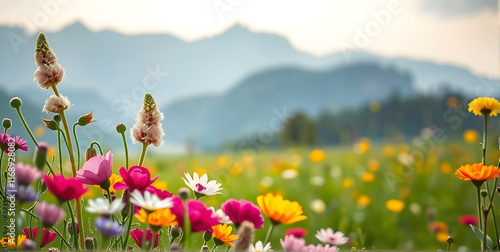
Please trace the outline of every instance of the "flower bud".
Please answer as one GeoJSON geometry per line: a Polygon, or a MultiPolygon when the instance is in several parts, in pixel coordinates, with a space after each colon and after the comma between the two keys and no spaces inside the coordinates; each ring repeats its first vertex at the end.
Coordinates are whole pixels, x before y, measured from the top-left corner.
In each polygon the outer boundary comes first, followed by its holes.
{"type": "Polygon", "coordinates": [[[2,124],[5,129],[9,129],[12,125],[12,123],[11,119],[7,118],[4,118],[2,122],[2,124]]]}
{"type": "Polygon", "coordinates": [[[122,198],[121,199],[124,206],[121,211],[121,214],[123,218],[125,218],[129,215],[130,209],[130,191],[127,187],[123,192],[122,194],[122,198]]]}
{"type": "Polygon", "coordinates": [[[19,97],[15,97],[10,100],[10,105],[11,107],[16,109],[20,108],[21,104],[22,106],[22,101],[19,97]]]}
{"type": "Polygon", "coordinates": [[[134,249],[133,245],[128,245],[126,248],[126,250],[134,250],[134,249]]]}
{"type": "Polygon", "coordinates": [[[481,189],[480,193],[483,198],[487,197],[488,195],[488,194],[487,190],[483,189],[481,189]]]}
{"type": "Polygon", "coordinates": [[[94,250],[95,246],[94,245],[94,241],[93,237],[88,237],[84,240],[86,241],[84,242],[86,250],[94,250]]]}
{"type": "Polygon", "coordinates": [[[49,250],[47,251],[52,252],[59,252],[59,249],[55,247],[51,247],[47,249],[49,250]]]}
{"type": "Polygon", "coordinates": [[[95,122],[95,120],[93,120],[93,110],[91,113],[84,115],[83,115],[78,119],[77,124],[81,126],[85,126],[92,122],[95,122]]]}
{"type": "Polygon", "coordinates": [[[171,246],[171,251],[179,251],[180,249],[180,245],[176,243],[173,243],[171,246]]]}
{"type": "Polygon", "coordinates": [[[126,127],[125,124],[121,123],[123,124],[118,124],[116,127],[116,131],[119,133],[124,133],[126,131],[126,127]]]}
{"type": "Polygon", "coordinates": [[[454,241],[454,239],[450,236],[448,236],[446,240],[447,243],[451,245],[454,241]]]}
{"type": "Polygon", "coordinates": [[[42,120],[47,128],[53,131],[59,130],[60,128],[59,123],[57,121],[53,120],[43,119],[42,117],[42,120]]]}
{"type": "Polygon", "coordinates": [[[44,193],[47,189],[48,188],[45,182],[43,182],[41,187],[40,194],[44,193]]]}
{"type": "Polygon", "coordinates": [[[38,146],[35,151],[34,160],[33,162],[36,167],[40,170],[43,170],[44,166],[46,162],[48,149],[48,144],[42,142],[38,144],[38,146]]]}
{"type": "Polygon", "coordinates": [[[55,120],[57,122],[61,122],[61,116],[59,114],[55,114],[57,115],[54,115],[53,120],[55,120]]]}
{"type": "Polygon", "coordinates": [[[171,234],[172,240],[174,240],[181,235],[182,232],[182,228],[178,226],[172,226],[171,229],[171,234]]]}
{"type": "Polygon", "coordinates": [[[114,192],[109,192],[111,193],[111,198],[113,202],[116,198],[116,196],[114,192]]]}
{"type": "MultiPolygon", "coordinates": [[[[67,223],[67,233],[71,236],[73,232],[72,231],[72,223],[71,218],[67,223]]],[[[79,234],[79,223],[75,220],[76,225],[75,226],[76,231],[77,233],[77,237],[79,234]]]]}
{"type": "Polygon", "coordinates": [[[36,242],[32,241],[34,240],[27,239],[23,241],[21,245],[23,251],[24,250],[34,250],[37,246],[36,247],[36,242]]]}
{"type": "Polygon", "coordinates": [[[90,148],[87,148],[85,155],[86,155],[86,161],[87,161],[93,157],[97,156],[97,153],[95,148],[91,147],[88,147],[90,148]]]}
{"type": "Polygon", "coordinates": [[[183,200],[187,200],[189,198],[190,190],[188,188],[184,187],[183,187],[181,188],[180,188],[178,192],[179,198],[181,198],[183,200]]]}
{"type": "Polygon", "coordinates": [[[201,249],[202,252],[209,252],[210,250],[208,246],[207,245],[203,245],[201,249]]]}
{"type": "Polygon", "coordinates": [[[205,243],[211,240],[212,238],[212,233],[207,231],[206,230],[203,234],[203,238],[205,242],[205,243]]]}

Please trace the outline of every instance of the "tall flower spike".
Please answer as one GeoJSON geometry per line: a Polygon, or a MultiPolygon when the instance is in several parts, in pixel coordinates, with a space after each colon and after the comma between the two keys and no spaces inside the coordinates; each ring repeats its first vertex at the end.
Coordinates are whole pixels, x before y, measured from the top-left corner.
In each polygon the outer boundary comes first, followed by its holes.
{"type": "Polygon", "coordinates": [[[44,33],[40,33],[38,37],[35,49],[35,61],[38,67],[34,74],[34,80],[38,82],[38,83],[42,89],[47,89],[53,85],[58,84],[63,79],[65,72],[64,68],[57,61],[57,56],[49,46],[44,33]]]}
{"type": "Polygon", "coordinates": [[[133,141],[135,141],[146,144],[152,144],[157,147],[161,146],[163,143],[162,137],[165,135],[162,128],[162,124],[160,122],[164,119],[163,113],[160,112],[154,99],[151,94],[147,93],[144,97],[143,107],[137,115],[136,122],[131,131],[131,137],[133,141]]]}

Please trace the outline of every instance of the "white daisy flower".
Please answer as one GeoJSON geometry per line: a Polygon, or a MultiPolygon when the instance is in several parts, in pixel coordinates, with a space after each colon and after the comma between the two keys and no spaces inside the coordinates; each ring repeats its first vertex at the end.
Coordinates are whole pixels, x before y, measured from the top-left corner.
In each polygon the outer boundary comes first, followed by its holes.
{"type": "Polygon", "coordinates": [[[342,245],[348,242],[349,238],[345,237],[343,232],[338,231],[334,233],[332,229],[328,228],[329,229],[322,229],[318,231],[315,235],[316,238],[322,242],[326,244],[338,245],[342,245]]]}
{"type": "Polygon", "coordinates": [[[155,194],[150,193],[150,192],[145,190],[144,195],[138,190],[134,190],[131,194],[130,202],[142,208],[146,211],[148,212],[152,212],[158,209],[172,208],[173,204],[172,200],[171,198],[161,199],[155,194]]]}
{"type": "Polygon", "coordinates": [[[193,177],[191,177],[189,173],[185,173],[186,178],[182,178],[187,186],[193,190],[197,199],[203,196],[208,195],[222,194],[222,193],[218,191],[222,190],[221,185],[220,183],[219,183],[215,180],[208,181],[208,177],[207,174],[202,175],[204,176],[199,177],[197,173],[193,173],[193,177]]]}
{"type": "Polygon", "coordinates": [[[219,223],[224,224],[231,224],[233,223],[229,218],[222,210],[222,209],[215,210],[214,207],[210,207],[209,209],[214,213],[213,215],[217,217],[219,221],[219,223]]]}
{"type": "Polygon", "coordinates": [[[104,217],[108,217],[116,213],[120,212],[125,205],[124,204],[121,200],[115,200],[110,204],[108,200],[104,198],[98,198],[94,200],[90,199],[86,202],[88,203],[85,209],[87,212],[92,213],[96,213],[104,217]]]}
{"type": "Polygon", "coordinates": [[[252,243],[249,250],[249,252],[264,252],[271,251],[271,243],[269,242],[264,246],[262,241],[257,241],[255,245],[255,247],[252,243]]]}

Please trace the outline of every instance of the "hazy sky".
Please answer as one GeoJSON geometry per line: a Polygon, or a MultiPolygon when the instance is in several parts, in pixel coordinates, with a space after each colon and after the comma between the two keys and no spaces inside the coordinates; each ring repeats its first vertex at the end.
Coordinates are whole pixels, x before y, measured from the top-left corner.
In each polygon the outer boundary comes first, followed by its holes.
{"type": "Polygon", "coordinates": [[[430,60],[440,63],[449,63],[468,68],[477,73],[492,77],[499,78],[499,24],[497,0],[337,0],[141,0],[86,0],[82,1],[68,0],[45,0],[41,1],[19,0],[0,0],[0,25],[25,26],[30,33],[36,30],[55,31],[77,21],[81,22],[93,31],[109,29],[126,34],[167,33],[188,41],[194,41],[219,34],[237,23],[255,32],[273,33],[286,37],[297,50],[320,56],[338,52],[342,52],[343,48],[354,48],[389,57],[410,57],[416,59],[430,60]]]}

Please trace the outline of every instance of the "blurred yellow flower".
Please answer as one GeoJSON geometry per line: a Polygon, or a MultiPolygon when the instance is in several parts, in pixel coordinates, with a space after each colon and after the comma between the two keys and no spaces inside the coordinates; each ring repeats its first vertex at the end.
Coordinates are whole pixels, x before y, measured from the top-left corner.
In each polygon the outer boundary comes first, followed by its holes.
{"type": "Polygon", "coordinates": [[[448,98],[447,101],[447,105],[448,107],[453,109],[454,108],[458,106],[459,102],[457,98],[452,96],[448,98]]]}
{"type": "Polygon", "coordinates": [[[450,236],[448,232],[446,231],[441,231],[443,232],[439,232],[436,234],[436,238],[439,242],[443,243],[446,243],[447,242],[447,238],[450,236]]]}
{"type": "Polygon", "coordinates": [[[224,167],[228,164],[229,160],[227,156],[220,156],[219,158],[218,156],[217,162],[220,167],[224,167]]]}
{"type": "Polygon", "coordinates": [[[199,169],[195,169],[194,172],[198,174],[199,177],[204,176],[202,175],[207,174],[207,170],[203,168],[197,168],[199,169]]]}
{"type": "Polygon", "coordinates": [[[401,212],[404,208],[405,207],[405,203],[402,201],[394,199],[391,199],[386,202],[386,208],[391,211],[397,213],[401,212]]]}
{"type": "Polygon", "coordinates": [[[238,162],[231,164],[230,171],[231,175],[236,176],[240,175],[242,173],[243,169],[240,163],[238,162]]]}
{"type": "Polygon", "coordinates": [[[326,207],[326,205],[324,201],[320,199],[316,199],[312,201],[310,205],[311,210],[312,210],[316,213],[323,213],[325,211],[326,207]]]}
{"type": "Polygon", "coordinates": [[[368,168],[371,172],[375,172],[379,169],[380,165],[378,161],[373,159],[371,160],[370,160],[368,164],[368,168]]]}
{"type": "MultiPolygon", "coordinates": [[[[16,247],[15,244],[13,241],[14,239],[11,240],[10,237],[3,237],[0,241],[0,243],[4,249],[8,244],[8,248],[12,248],[13,249],[16,247]]],[[[18,236],[18,245],[17,247],[19,248],[21,247],[23,242],[27,239],[25,235],[23,234],[18,236]]]]}
{"type": "Polygon", "coordinates": [[[446,174],[448,174],[452,172],[452,167],[450,163],[445,161],[440,164],[440,169],[441,173],[446,174]]]}
{"type": "Polygon", "coordinates": [[[303,215],[303,211],[302,207],[299,203],[295,201],[291,202],[291,201],[283,199],[282,195],[278,194],[267,193],[266,195],[261,195],[257,197],[257,201],[259,206],[265,215],[269,217],[273,222],[285,224],[291,224],[307,219],[307,217],[303,215]]]}
{"type": "MultiPolygon", "coordinates": [[[[92,190],[89,186],[88,189],[81,197],[82,199],[93,198],[94,198],[95,194],[94,190],[92,190]]],[[[104,193],[104,190],[103,191],[104,193]]]]}
{"type": "Polygon", "coordinates": [[[468,104],[469,108],[468,109],[469,112],[474,113],[477,117],[477,115],[486,116],[496,116],[498,113],[500,109],[500,102],[494,98],[485,97],[481,97],[475,99],[468,104]]]}
{"type": "Polygon", "coordinates": [[[46,131],[45,132],[45,127],[44,127],[40,125],[38,125],[37,127],[36,125],[34,132],[37,137],[42,137],[44,136],[46,131]]]}
{"type": "Polygon", "coordinates": [[[411,192],[409,188],[404,188],[400,189],[400,197],[403,199],[405,199],[409,197],[410,196],[410,192],[411,192]]]}
{"type": "Polygon", "coordinates": [[[373,182],[375,178],[375,175],[373,173],[369,172],[365,173],[364,173],[361,178],[363,182],[373,182]]]}
{"type": "MultiPolygon", "coordinates": [[[[114,193],[115,192],[114,185],[118,182],[123,182],[123,178],[119,175],[113,174],[109,177],[110,183],[110,188],[109,186],[110,193],[114,193]]],[[[96,188],[102,188],[98,185],[95,185],[96,188]]],[[[104,190],[103,189],[103,194],[104,194],[108,193],[104,190]]]]}
{"type": "Polygon", "coordinates": [[[53,160],[51,159],[55,156],[56,152],[56,148],[54,146],[50,146],[48,150],[47,155],[49,160],[53,160]]]}
{"type": "Polygon", "coordinates": [[[309,158],[311,162],[316,163],[322,162],[325,158],[325,152],[319,149],[314,149],[310,154],[309,158]]]}
{"type": "Polygon", "coordinates": [[[347,189],[351,188],[354,184],[354,181],[352,179],[348,178],[347,178],[343,180],[342,184],[342,188],[347,189]]]}
{"type": "Polygon", "coordinates": [[[139,212],[134,215],[139,221],[143,223],[147,223],[152,226],[158,229],[162,227],[179,225],[178,224],[176,220],[176,216],[172,213],[170,209],[166,208],[167,209],[159,209],[148,215],[147,216],[147,212],[143,209],[140,209],[139,212]],[[146,219],[146,215],[147,217],[147,222],[146,219]]]}
{"type": "MultiPolygon", "coordinates": [[[[167,190],[168,185],[167,182],[160,180],[155,180],[157,181],[153,182],[152,186],[156,187],[158,189],[163,190],[167,190]]],[[[122,180],[121,176],[120,179],[122,180]]],[[[118,182],[117,180],[115,183],[118,182]]],[[[114,175],[113,173],[112,177],[114,175]]]]}
{"type": "Polygon", "coordinates": [[[235,240],[240,236],[231,234],[232,230],[232,226],[227,224],[218,224],[220,225],[213,226],[212,229],[213,230],[212,235],[216,244],[218,243],[218,241],[223,243],[227,245],[228,246],[233,246],[235,245],[231,242],[235,240]]]}
{"type": "Polygon", "coordinates": [[[469,143],[474,143],[478,141],[479,137],[479,136],[478,132],[472,129],[468,129],[464,131],[463,136],[464,141],[468,142],[469,143]]]}
{"type": "Polygon", "coordinates": [[[395,155],[395,148],[391,145],[385,145],[383,148],[382,152],[384,156],[389,157],[394,157],[395,155]]]}
{"type": "Polygon", "coordinates": [[[354,147],[354,151],[359,154],[365,154],[370,148],[370,140],[366,138],[362,138],[356,143],[354,147]]]}
{"type": "Polygon", "coordinates": [[[357,204],[362,206],[366,206],[365,207],[370,205],[371,203],[371,198],[369,196],[365,195],[360,195],[357,200],[357,204]]]}

